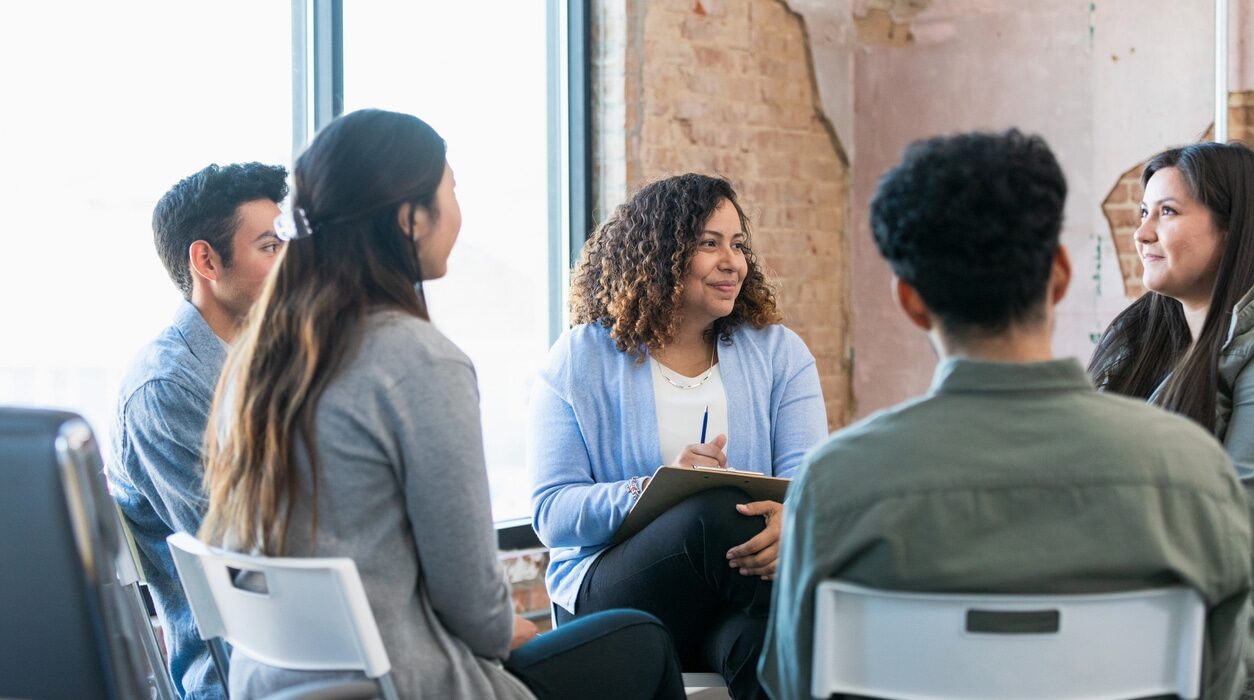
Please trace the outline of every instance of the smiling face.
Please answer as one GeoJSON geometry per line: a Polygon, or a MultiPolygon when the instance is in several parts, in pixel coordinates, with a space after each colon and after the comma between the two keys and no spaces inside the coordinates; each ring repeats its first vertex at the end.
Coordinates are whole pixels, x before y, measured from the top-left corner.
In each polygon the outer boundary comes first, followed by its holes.
{"type": "Polygon", "coordinates": [[[1214,222],[1211,210],[1194,198],[1188,185],[1176,167],[1166,167],[1155,172],[1146,185],[1141,211],[1142,221],[1134,236],[1137,250],[1144,264],[1143,283],[1147,289],[1180,301],[1187,306],[1197,307],[1209,304],[1223,249],[1223,236],[1214,222]]]}
{"type": "Polygon", "coordinates": [[[731,202],[724,199],[703,226],[684,278],[680,309],[686,323],[698,323],[704,327],[732,313],[736,300],[748,271],[744,250],[746,239],[737,210],[731,202]]]}

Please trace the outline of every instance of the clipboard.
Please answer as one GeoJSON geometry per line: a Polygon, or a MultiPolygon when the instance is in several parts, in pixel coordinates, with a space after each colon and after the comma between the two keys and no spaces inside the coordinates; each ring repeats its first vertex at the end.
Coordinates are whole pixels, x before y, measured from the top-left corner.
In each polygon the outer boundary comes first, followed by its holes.
{"type": "Polygon", "coordinates": [[[705,490],[727,486],[743,489],[753,500],[784,501],[790,479],[767,476],[756,472],[717,468],[699,467],[660,466],[656,471],[637,501],[611,539],[611,544],[617,544],[638,532],[662,513],[691,496],[705,490]]]}

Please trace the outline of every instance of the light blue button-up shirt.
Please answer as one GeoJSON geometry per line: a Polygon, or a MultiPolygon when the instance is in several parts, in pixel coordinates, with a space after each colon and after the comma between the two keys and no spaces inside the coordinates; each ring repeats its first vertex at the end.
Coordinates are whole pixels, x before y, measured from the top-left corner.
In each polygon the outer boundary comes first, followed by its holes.
{"type": "Polygon", "coordinates": [[[197,533],[208,502],[202,488],[203,465],[202,454],[203,436],[216,383],[226,359],[228,347],[211,329],[192,303],[183,302],[172,324],[140,352],[123,383],[116,409],[106,472],[114,498],[119,502],[133,532],[164,633],[173,682],[184,698],[222,698],[226,697],[213,669],[207,645],[200,639],[166,543],[166,537],[178,531],[197,533]]]}

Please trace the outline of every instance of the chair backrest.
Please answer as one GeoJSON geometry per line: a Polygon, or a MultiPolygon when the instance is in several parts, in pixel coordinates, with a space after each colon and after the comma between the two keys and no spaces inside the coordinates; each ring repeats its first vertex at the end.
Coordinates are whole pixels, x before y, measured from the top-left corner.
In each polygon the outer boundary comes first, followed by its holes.
{"type": "Polygon", "coordinates": [[[166,538],[202,639],[222,638],[252,659],[272,666],[294,670],[359,670],[375,680],[390,673],[390,664],[354,561],[347,558],[275,558],[243,555],[208,546],[188,533],[177,533],[166,538]]]}
{"type": "Polygon", "coordinates": [[[118,581],[116,568],[124,548],[112,501],[107,492],[100,457],[90,427],[75,414],[37,409],[0,408],[0,533],[0,640],[0,697],[83,698],[171,697],[172,685],[155,683],[167,673],[158,660],[156,668],[145,652],[142,635],[153,633],[134,596],[118,581]]]}
{"type": "Polygon", "coordinates": [[[906,700],[1008,698],[1064,700],[1134,698],[1170,694],[1189,699],[1199,697],[1205,606],[1198,592],[1182,587],[1087,595],[1023,595],[937,594],[882,591],[828,580],[817,588],[811,691],[816,698],[842,693],[906,700]]]}

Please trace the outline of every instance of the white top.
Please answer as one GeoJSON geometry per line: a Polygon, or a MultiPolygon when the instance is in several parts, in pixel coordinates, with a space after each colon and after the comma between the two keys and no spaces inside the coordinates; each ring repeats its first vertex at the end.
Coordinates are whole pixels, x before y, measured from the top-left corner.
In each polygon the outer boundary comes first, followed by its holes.
{"type": "Polygon", "coordinates": [[[718,364],[714,365],[707,380],[701,386],[690,389],[680,389],[667,382],[666,377],[681,385],[690,385],[696,383],[704,372],[696,377],[687,377],[662,366],[651,356],[650,360],[654,394],[655,410],[658,422],[659,445],[664,463],[669,464],[689,445],[700,442],[703,417],[708,406],[709,414],[705,441],[709,442],[717,436],[728,432],[727,401],[718,364]]]}

